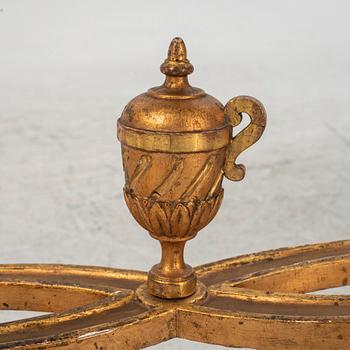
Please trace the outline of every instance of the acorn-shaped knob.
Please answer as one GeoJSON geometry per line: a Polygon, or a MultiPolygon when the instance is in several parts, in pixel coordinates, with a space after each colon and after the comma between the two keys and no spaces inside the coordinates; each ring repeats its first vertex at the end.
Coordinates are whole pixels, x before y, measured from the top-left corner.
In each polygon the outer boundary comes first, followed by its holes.
{"type": "Polygon", "coordinates": [[[237,97],[229,101],[225,107],[217,100],[200,89],[191,87],[186,76],[193,72],[193,67],[187,58],[186,48],[182,38],[174,38],[170,45],[167,58],[161,66],[161,71],[167,76],[162,86],[152,88],[129,102],[118,121],[118,138],[122,145],[122,153],[125,176],[124,194],[128,208],[139,224],[149,232],[152,237],[160,241],[162,248],[161,262],[153,267],[149,273],[148,282],[148,289],[151,294],[163,298],[182,298],[193,294],[196,289],[196,277],[192,268],[184,262],[183,252],[186,241],[195,237],[197,233],[213,219],[219,209],[223,196],[222,180],[223,175],[232,180],[241,180],[245,172],[244,166],[235,164],[237,156],[245,149],[257,141],[265,128],[266,116],[263,106],[255,99],[245,96],[237,97]],[[251,117],[251,123],[236,136],[232,138],[232,127],[240,124],[242,111],[251,117]]]}

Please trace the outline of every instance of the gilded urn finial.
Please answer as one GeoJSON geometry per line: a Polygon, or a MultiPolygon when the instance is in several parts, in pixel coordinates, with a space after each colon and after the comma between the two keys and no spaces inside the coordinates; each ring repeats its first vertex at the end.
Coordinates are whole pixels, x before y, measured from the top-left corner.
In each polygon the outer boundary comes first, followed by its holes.
{"type": "Polygon", "coordinates": [[[172,41],[169,47],[168,52],[168,57],[161,66],[161,72],[169,76],[186,76],[192,73],[194,69],[192,65],[187,58],[187,52],[186,47],[184,42],[181,38],[177,37],[172,40],[172,41]]]}
{"type": "Polygon", "coordinates": [[[167,58],[161,66],[161,71],[167,76],[162,86],[155,87],[136,97],[126,106],[118,122],[118,137],[122,144],[122,151],[125,180],[124,194],[128,208],[138,223],[149,232],[152,237],[160,241],[162,249],[161,261],[150,270],[147,283],[149,294],[163,298],[183,298],[193,294],[197,287],[195,271],[184,262],[183,252],[186,241],[192,238],[214,218],[220,206],[223,196],[222,180],[224,175],[231,180],[241,180],[246,172],[244,166],[235,162],[240,153],[259,139],[265,127],[266,115],[262,104],[253,98],[245,96],[236,97],[223,106],[218,100],[198,88],[190,86],[186,76],[193,72],[193,67],[187,58],[186,46],[181,38],[174,38],[170,45],[167,58]],[[251,123],[237,135],[232,138],[232,127],[240,124],[242,111],[251,117],[251,123]]]}

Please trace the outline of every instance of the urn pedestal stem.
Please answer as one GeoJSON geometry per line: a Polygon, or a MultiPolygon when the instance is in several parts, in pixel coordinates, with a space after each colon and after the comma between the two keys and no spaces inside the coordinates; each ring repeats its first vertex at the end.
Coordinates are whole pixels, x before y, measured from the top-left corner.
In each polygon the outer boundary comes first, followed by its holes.
{"type": "Polygon", "coordinates": [[[184,240],[179,242],[160,242],[162,250],[161,263],[160,261],[159,267],[162,273],[165,275],[173,276],[178,274],[185,270],[186,266],[184,260],[184,248],[185,244],[184,240]]]}
{"type": "Polygon", "coordinates": [[[196,276],[192,267],[184,263],[184,248],[186,241],[171,242],[167,241],[161,241],[162,255],[160,263],[154,266],[149,273],[147,283],[149,291],[152,295],[167,299],[182,298],[192,295],[196,290],[196,276]]]}

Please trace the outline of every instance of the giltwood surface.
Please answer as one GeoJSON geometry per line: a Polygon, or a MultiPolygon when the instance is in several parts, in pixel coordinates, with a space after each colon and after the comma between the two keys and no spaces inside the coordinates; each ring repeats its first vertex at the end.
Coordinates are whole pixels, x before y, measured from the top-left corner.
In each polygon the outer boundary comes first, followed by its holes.
{"type": "Polygon", "coordinates": [[[189,85],[187,77],[194,69],[187,58],[185,46],[181,38],[175,38],[169,47],[168,57],[160,68],[166,76],[165,83],[133,99],[125,108],[118,122],[118,137],[122,144],[123,164],[125,175],[124,196],[129,209],[139,224],[161,243],[162,251],[161,262],[153,267],[148,275],[144,272],[106,268],[57,265],[0,265],[0,305],[1,309],[44,311],[52,313],[45,316],[0,325],[0,349],[39,349],[55,347],[61,349],[140,349],[176,337],[233,347],[246,347],[258,349],[311,349],[349,349],[350,337],[350,296],[326,296],[305,294],[313,291],[349,284],[350,258],[350,241],[345,241],[276,250],[243,256],[193,268],[184,262],[183,253],[185,242],[193,237],[213,219],[219,209],[223,196],[222,177],[239,182],[245,176],[245,166],[236,163],[237,157],[260,138],[266,126],[266,115],[263,105],[253,97],[239,96],[232,99],[225,106],[202,90],[189,85]],[[250,124],[236,135],[232,136],[232,128],[240,124],[244,112],[250,117],[250,124]]]}
{"type": "Polygon", "coordinates": [[[192,296],[196,289],[196,276],[192,267],[185,263],[183,254],[186,241],[191,239],[214,218],[220,207],[223,197],[222,181],[224,176],[233,181],[241,181],[245,175],[245,165],[235,163],[238,156],[260,138],[266,126],[266,113],[262,104],[254,98],[247,96],[240,96],[230,99],[225,106],[219,101],[202,90],[191,86],[187,77],[194,69],[187,57],[187,51],[182,38],[174,38],[169,46],[168,55],[161,67],[161,72],[166,75],[164,83],[160,86],[152,88],[131,100],[124,109],[117,123],[117,136],[122,145],[123,168],[125,176],[124,198],[129,209],[136,221],[149,232],[152,237],[160,241],[162,250],[162,258],[159,264],[155,265],[148,274],[148,290],[154,296],[170,299],[192,296]],[[234,136],[232,130],[242,122],[242,113],[246,113],[250,119],[250,124],[234,136]]]}
{"type": "Polygon", "coordinates": [[[350,272],[350,240],[329,243],[275,250],[228,259],[195,268],[198,278],[205,286],[207,294],[193,301],[189,298],[171,301],[149,296],[157,302],[150,303],[139,297],[148,276],[144,272],[104,268],[57,265],[2,265],[0,269],[0,307],[4,309],[46,311],[52,314],[21,321],[2,324],[0,328],[0,349],[38,349],[56,347],[63,349],[134,349],[143,348],[176,337],[233,347],[245,347],[270,350],[285,349],[319,350],[332,349],[342,350],[349,349],[350,335],[350,296],[313,295],[305,293],[349,284],[350,272]]]}

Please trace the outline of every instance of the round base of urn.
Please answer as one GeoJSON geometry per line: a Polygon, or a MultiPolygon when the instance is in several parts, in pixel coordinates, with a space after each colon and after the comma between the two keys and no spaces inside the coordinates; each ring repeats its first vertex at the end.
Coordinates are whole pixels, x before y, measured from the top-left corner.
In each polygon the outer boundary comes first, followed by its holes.
{"type": "Polygon", "coordinates": [[[191,266],[185,264],[185,268],[177,276],[172,273],[168,273],[162,269],[160,264],[158,264],[153,266],[148,275],[147,286],[150,294],[154,296],[166,299],[183,298],[189,297],[196,292],[197,282],[196,274],[191,266]]]}

